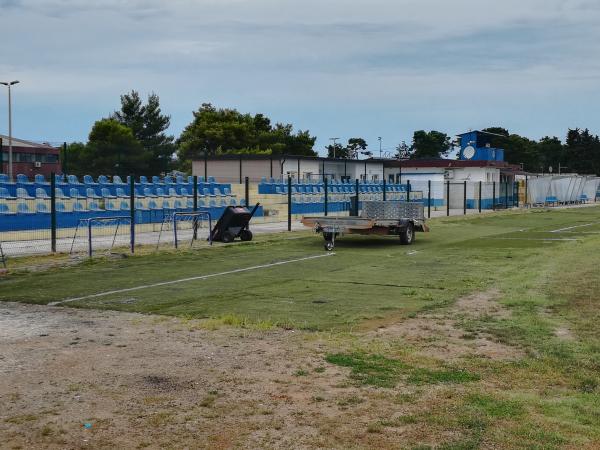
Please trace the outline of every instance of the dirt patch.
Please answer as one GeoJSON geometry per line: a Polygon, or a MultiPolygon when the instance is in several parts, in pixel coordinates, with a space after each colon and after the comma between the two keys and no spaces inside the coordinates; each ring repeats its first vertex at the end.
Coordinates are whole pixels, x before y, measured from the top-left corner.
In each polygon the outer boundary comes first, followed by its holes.
{"type": "Polygon", "coordinates": [[[574,341],[575,337],[569,329],[564,327],[559,327],[554,331],[554,335],[559,338],[568,341],[574,341]]]}
{"type": "Polygon", "coordinates": [[[516,359],[525,355],[521,350],[496,341],[493,336],[480,333],[468,333],[459,326],[459,320],[466,318],[480,318],[486,316],[490,316],[501,319],[509,316],[510,312],[496,301],[500,296],[500,292],[496,290],[474,293],[457,300],[453,307],[443,314],[437,313],[427,313],[378,329],[376,333],[379,336],[396,336],[400,337],[418,349],[422,353],[443,360],[455,360],[466,357],[474,356],[505,360],[516,359]]]}
{"type": "MultiPolygon", "coordinates": [[[[157,316],[7,303],[0,303],[0,405],[0,440],[2,448],[276,448],[397,448],[411,442],[433,445],[455,438],[455,433],[442,427],[397,421],[391,419],[421,408],[418,401],[399,404],[407,385],[385,390],[355,385],[349,381],[347,369],[325,363],[324,357],[330,345],[309,333],[287,330],[262,332],[231,328],[209,331],[198,327],[199,323],[157,316]],[[368,429],[384,419],[391,424],[376,428],[376,434],[368,429]]],[[[435,389],[430,389],[425,400],[434,402],[435,389]]]]}

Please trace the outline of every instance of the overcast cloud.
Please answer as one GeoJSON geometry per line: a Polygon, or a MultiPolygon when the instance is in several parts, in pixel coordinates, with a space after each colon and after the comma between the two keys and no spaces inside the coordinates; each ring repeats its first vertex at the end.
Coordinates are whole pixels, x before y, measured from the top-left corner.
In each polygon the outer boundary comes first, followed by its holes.
{"type": "MultiPolygon", "coordinates": [[[[119,95],[134,88],[144,94],[153,91],[160,95],[164,111],[172,115],[172,133],[177,135],[203,101],[251,112],[262,112],[318,135],[320,149],[330,137],[363,136],[377,149],[376,136],[383,136],[384,147],[390,149],[403,139],[409,140],[416,128],[436,129],[451,133],[498,124],[537,139],[545,134],[564,136],[568,127],[589,127],[600,133],[598,117],[600,65],[600,2],[587,0],[367,0],[303,0],[127,0],[0,0],[0,79],[19,79],[22,83],[14,90],[14,134],[19,137],[52,141],[85,139],[92,123],[119,107],[119,95]]],[[[6,131],[6,107],[0,107],[0,132],[6,131]]]]}

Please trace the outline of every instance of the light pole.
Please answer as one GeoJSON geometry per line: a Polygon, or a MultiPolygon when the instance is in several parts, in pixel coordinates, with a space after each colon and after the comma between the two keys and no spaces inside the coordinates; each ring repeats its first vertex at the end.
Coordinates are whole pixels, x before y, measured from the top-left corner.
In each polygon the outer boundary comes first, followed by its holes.
{"type": "Polygon", "coordinates": [[[379,145],[379,157],[381,160],[382,154],[382,137],[378,137],[379,145]]]}
{"type": "Polygon", "coordinates": [[[339,138],[335,137],[337,138],[330,138],[330,139],[333,143],[333,158],[337,157],[336,156],[335,154],[336,148],[336,140],[337,140],[341,139],[339,138]]]}
{"type": "Polygon", "coordinates": [[[4,85],[8,87],[8,110],[9,132],[9,148],[8,175],[11,182],[13,181],[13,171],[12,148],[12,118],[11,95],[11,86],[18,84],[20,82],[17,80],[9,82],[0,82],[0,84],[4,85]]]}

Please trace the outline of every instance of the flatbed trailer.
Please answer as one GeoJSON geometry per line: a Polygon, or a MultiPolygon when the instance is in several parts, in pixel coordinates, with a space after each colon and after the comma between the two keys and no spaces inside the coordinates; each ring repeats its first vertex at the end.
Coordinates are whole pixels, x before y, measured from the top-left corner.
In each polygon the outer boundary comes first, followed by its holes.
{"type": "Polygon", "coordinates": [[[325,242],[324,246],[327,251],[334,250],[336,238],[345,234],[392,236],[399,236],[401,245],[411,245],[414,241],[416,232],[428,232],[429,229],[425,222],[423,205],[418,203],[391,201],[364,201],[361,216],[350,216],[346,217],[328,216],[323,217],[311,216],[303,217],[301,221],[305,226],[312,228],[318,233],[322,233],[325,242]]]}

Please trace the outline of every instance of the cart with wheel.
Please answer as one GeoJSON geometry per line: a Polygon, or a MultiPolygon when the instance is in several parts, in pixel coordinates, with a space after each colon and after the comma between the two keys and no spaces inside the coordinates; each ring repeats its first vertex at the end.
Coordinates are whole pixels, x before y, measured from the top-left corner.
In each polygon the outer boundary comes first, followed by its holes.
{"type": "Polygon", "coordinates": [[[419,203],[392,201],[364,201],[361,216],[339,217],[319,217],[311,216],[303,217],[302,222],[305,226],[312,228],[318,233],[322,233],[325,242],[324,246],[326,250],[330,251],[334,249],[336,239],[345,234],[375,235],[388,236],[398,236],[402,245],[411,245],[414,241],[416,232],[428,232],[429,229],[425,222],[423,205],[419,203]]]}
{"type": "Polygon", "coordinates": [[[238,237],[243,241],[252,241],[253,235],[249,228],[249,223],[258,208],[260,204],[258,202],[251,211],[242,206],[228,206],[219,219],[211,232],[212,241],[220,241],[224,243],[228,243],[233,241],[238,237]]]}

